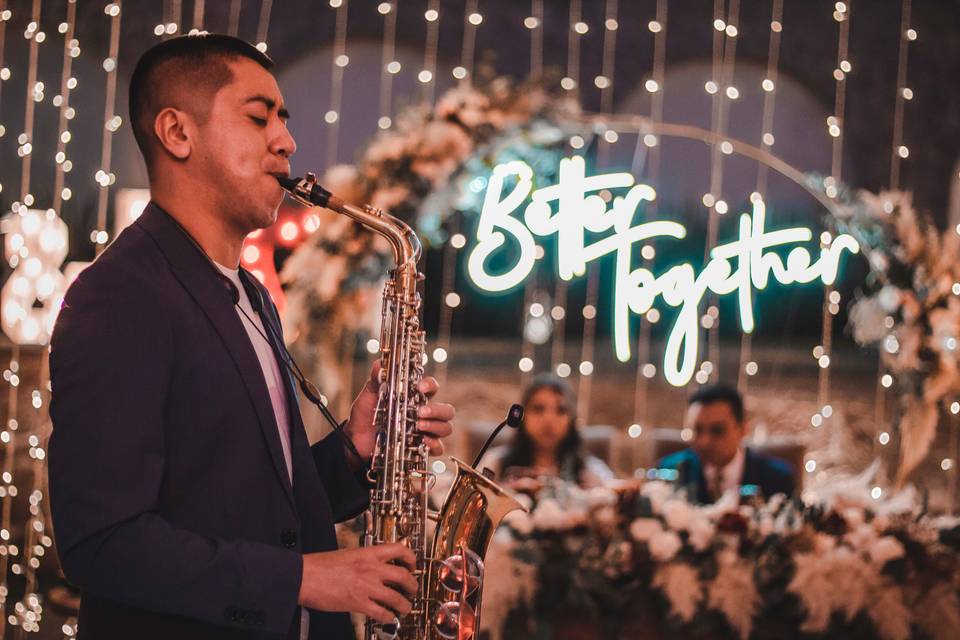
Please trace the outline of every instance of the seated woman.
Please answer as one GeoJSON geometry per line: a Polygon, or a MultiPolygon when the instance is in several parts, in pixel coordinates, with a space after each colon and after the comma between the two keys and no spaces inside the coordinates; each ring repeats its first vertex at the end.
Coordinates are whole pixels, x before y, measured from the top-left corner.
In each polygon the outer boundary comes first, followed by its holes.
{"type": "Polygon", "coordinates": [[[496,477],[508,486],[515,485],[521,478],[556,477],[588,487],[596,486],[616,476],[602,460],[586,453],[575,421],[576,401],[572,388],[564,381],[551,375],[539,375],[525,390],[522,397],[524,417],[510,444],[492,449],[481,459],[480,468],[486,466],[496,473],[496,477]]]}

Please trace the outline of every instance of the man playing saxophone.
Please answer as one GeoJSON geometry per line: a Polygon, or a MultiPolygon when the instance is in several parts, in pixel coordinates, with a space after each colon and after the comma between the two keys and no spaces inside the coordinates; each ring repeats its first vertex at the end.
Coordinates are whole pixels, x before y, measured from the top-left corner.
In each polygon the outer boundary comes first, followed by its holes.
{"type": "MultiPolygon", "coordinates": [[[[350,638],[349,611],[386,623],[407,613],[418,583],[411,573],[414,555],[399,543],[337,551],[333,524],[365,510],[370,493],[364,469],[375,446],[374,418],[380,377],[376,365],[342,429],[352,446],[337,432],[310,446],[301,420],[289,356],[284,349],[278,315],[266,289],[238,264],[243,241],[250,232],[273,224],[283,194],[276,177],[287,177],[296,145],[286,126],[288,115],[267,56],[242,40],[220,35],[177,37],[154,46],[140,60],[130,82],[130,121],[147,166],[152,200],[140,217],[80,275],[67,294],[51,343],[52,419],[49,466],[52,512],[58,553],[67,579],[82,589],[79,638],[350,638]]],[[[417,428],[434,456],[443,451],[440,439],[450,434],[454,408],[441,402],[421,406],[417,428]]],[[[436,380],[424,377],[418,390],[428,398],[437,392],[436,380]]]]}

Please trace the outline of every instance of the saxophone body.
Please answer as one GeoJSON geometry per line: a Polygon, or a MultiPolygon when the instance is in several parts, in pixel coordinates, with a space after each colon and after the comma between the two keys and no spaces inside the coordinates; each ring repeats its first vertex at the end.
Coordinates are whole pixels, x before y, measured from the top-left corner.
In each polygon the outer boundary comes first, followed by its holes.
{"type": "Polygon", "coordinates": [[[279,181],[295,199],[312,206],[322,206],[349,217],[389,240],[397,265],[390,271],[384,290],[380,342],[380,393],[375,416],[377,440],[368,476],[373,485],[361,544],[365,546],[400,542],[416,555],[415,575],[420,586],[412,602],[412,612],[390,625],[367,620],[364,640],[472,640],[479,628],[485,552],[497,525],[508,512],[524,508],[492,480],[456,458],[457,476],[439,513],[430,512],[428,494],[436,479],[430,468],[428,450],[417,430],[418,409],[427,401],[417,388],[424,375],[425,334],[420,325],[421,298],[417,287],[422,278],[417,265],[421,252],[421,243],[409,225],[371,206],[358,207],[344,202],[317,185],[315,175],[307,173],[304,179],[279,181]],[[437,521],[431,541],[428,537],[428,520],[437,521]]]}

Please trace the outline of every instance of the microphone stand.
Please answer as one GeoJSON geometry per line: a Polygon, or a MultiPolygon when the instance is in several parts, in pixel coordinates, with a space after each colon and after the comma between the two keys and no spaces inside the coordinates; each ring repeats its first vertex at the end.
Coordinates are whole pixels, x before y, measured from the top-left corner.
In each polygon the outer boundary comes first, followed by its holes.
{"type": "Polygon", "coordinates": [[[513,428],[519,427],[523,416],[523,407],[518,404],[513,404],[509,411],[506,419],[498,425],[486,441],[471,466],[476,469],[481,460],[488,449],[500,432],[506,426],[513,428]]]}

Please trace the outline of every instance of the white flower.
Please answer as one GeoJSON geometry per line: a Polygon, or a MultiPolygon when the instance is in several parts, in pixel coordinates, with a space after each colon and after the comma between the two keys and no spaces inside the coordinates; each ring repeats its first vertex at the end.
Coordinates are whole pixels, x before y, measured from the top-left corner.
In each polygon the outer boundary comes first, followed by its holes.
{"type": "Polygon", "coordinates": [[[672,529],[677,531],[686,529],[690,521],[692,507],[685,500],[677,499],[671,499],[664,502],[662,508],[662,514],[668,526],[672,529]]]}
{"type": "Polygon", "coordinates": [[[689,535],[689,541],[694,550],[699,552],[705,550],[711,543],[715,535],[715,526],[706,516],[701,510],[693,509],[688,527],[689,535]]]}
{"type": "Polygon", "coordinates": [[[503,519],[503,523],[510,527],[519,534],[523,536],[529,535],[533,531],[534,527],[533,519],[530,514],[521,510],[516,510],[507,514],[503,519]]]}
{"type": "Polygon", "coordinates": [[[654,576],[653,585],[664,593],[670,603],[671,611],[684,621],[689,622],[695,614],[699,603],[703,598],[702,588],[699,582],[696,569],[689,565],[681,563],[670,563],[659,568],[654,576]]]}
{"type": "Polygon", "coordinates": [[[871,523],[874,529],[878,533],[883,533],[889,528],[891,521],[889,516],[882,514],[877,514],[873,519],[871,523]]]}
{"type": "Polygon", "coordinates": [[[864,608],[870,599],[870,595],[880,579],[875,569],[863,561],[860,556],[845,546],[831,547],[820,539],[831,537],[820,533],[817,539],[817,551],[809,554],[798,554],[795,558],[796,571],[787,589],[798,596],[807,613],[807,617],[801,628],[804,632],[819,633],[826,629],[834,612],[843,612],[849,621],[864,608]]]}
{"type": "Polygon", "coordinates": [[[682,547],[683,543],[677,535],[671,531],[662,531],[653,535],[648,542],[648,547],[652,557],[657,561],[664,562],[671,560],[682,547]]]}
{"type": "Polygon", "coordinates": [[[610,506],[605,506],[595,510],[593,513],[593,520],[599,528],[610,531],[615,527],[618,518],[616,510],[610,506]]]}
{"type": "Polygon", "coordinates": [[[654,512],[659,513],[665,500],[673,493],[674,489],[672,485],[662,481],[651,481],[644,484],[641,490],[641,494],[649,499],[654,512]]]}
{"type": "Polygon", "coordinates": [[[617,493],[605,487],[595,487],[588,490],[586,496],[586,500],[589,507],[596,508],[615,505],[617,501],[617,493]]]}
{"type": "Polygon", "coordinates": [[[495,535],[487,549],[485,567],[486,573],[483,588],[483,614],[481,622],[481,629],[488,631],[492,640],[501,640],[503,624],[509,613],[523,603],[529,606],[537,590],[537,565],[519,561],[512,555],[513,543],[509,536],[495,535]]]}
{"type": "Polygon", "coordinates": [[[763,538],[767,537],[773,533],[775,529],[775,522],[773,517],[768,514],[764,514],[761,518],[758,527],[759,533],[763,538]]]}
{"type": "Polygon", "coordinates": [[[878,568],[882,568],[888,561],[903,557],[905,550],[900,541],[891,536],[884,536],[872,544],[869,548],[868,552],[871,560],[878,568]]]}
{"type": "Polygon", "coordinates": [[[842,516],[852,530],[853,529],[858,527],[865,522],[865,513],[862,507],[856,506],[858,507],[848,507],[842,511],[842,516]]]}
{"type": "Polygon", "coordinates": [[[740,560],[734,551],[726,551],[718,554],[719,572],[709,588],[709,607],[721,611],[726,617],[730,624],[739,634],[742,640],[749,638],[753,620],[760,602],[760,598],[754,583],[752,565],[740,560]]]}
{"type": "Polygon", "coordinates": [[[534,503],[532,498],[528,495],[524,493],[516,493],[511,495],[529,512],[532,508],[534,503]]]}
{"type": "Polygon", "coordinates": [[[630,528],[631,535],[636,541],[644,543],[648,542],[654,535],[663,531],[662,526],[659,520],[655,518],[638,518],[631,523],[630,528]]]}
{"type": "Polygon", "coordinates": [[[544,530],[560,530],[570,528],[573,524],[572,519],[556,500],[547,498],[540,501],[537,506],[532,515],[532,524],[535,529],[544,530]]]}
{"type": "Polygon", "coordinates": [[[868,549],[874,544],[877,539],[876,531],[869,524],[862,524],[853,528],[844,536],[844,540],[852,547],[859,550],[864,550],[868,549]]]}
{"type": "Polygon", "coordinates": [[[889,314],[894,312],[900,307],[900,294],[898,289],[892,285],[887,285],[882,288],[877,297],[879,303],[884,311],[889,314]]]}
{"type": "Polygon", "coordinates": [[[906,606],[901,588],[893,584],[888,583],[882,588],[874,590],[868,606],[868,613],[873,623],[878,636],[884,640],[908,640],[911,636],[910,611],[906,606]]]}

